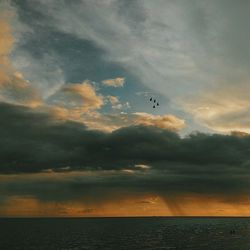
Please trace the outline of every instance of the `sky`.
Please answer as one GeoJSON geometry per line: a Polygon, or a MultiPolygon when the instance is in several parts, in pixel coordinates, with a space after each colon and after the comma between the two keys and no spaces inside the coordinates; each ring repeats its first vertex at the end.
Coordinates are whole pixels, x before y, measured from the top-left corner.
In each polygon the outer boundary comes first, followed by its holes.
{"type": "Polygon", "coordinates": [[[250,56],[250,18],[249,14],[250,2],[243,0],[236,1],[230,0],[86,0],[1,0],[0,6],[0,216],[75,216],[79,217],[100,216],[250,216],[250,135],[250,93],[249,70],[250,56]],[[159,102],[160,107],[152,108],[151,97],[159,102]]]}

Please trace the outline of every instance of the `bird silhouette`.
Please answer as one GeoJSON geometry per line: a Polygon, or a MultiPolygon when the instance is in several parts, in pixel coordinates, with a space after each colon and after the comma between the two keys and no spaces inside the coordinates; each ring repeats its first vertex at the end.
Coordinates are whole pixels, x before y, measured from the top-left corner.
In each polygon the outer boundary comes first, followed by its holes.
{"type": "Polygon", "coordinates": [[[154,109],[159,106],[160,106],[159,101],[157,99],[153,99],[153,97],[150,97],[149,101],[152,102],[153,102],[153,106],[152,106],[154,109]]]}

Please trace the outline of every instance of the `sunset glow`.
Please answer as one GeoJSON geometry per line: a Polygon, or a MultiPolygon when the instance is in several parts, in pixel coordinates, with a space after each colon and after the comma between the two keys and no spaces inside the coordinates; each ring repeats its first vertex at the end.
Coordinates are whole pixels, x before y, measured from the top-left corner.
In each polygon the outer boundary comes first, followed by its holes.
{"type": "Polygon", "coordinates": [[[0,199],[0,217],[108,217],[131,216],[250,216],[250,99],[249,68],[250,58],[249,3],[242,1],[240,5],[234,1],[192,1],[192,5],[184,1],[140,1],[104,0],[61,2],[57,0],[45,1],[23,1],[5,0],[0,3],[0,199]]]}

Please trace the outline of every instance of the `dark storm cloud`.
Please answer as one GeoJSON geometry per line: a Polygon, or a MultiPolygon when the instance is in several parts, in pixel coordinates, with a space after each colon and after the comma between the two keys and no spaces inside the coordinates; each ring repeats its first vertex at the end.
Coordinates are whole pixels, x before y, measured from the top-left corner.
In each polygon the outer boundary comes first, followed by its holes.
{"type": "MultiPolygon", "coordinates": [[[[198,195],[196,194],[211,195],[224,199],[228,195],[235,196],[248,195],[250,186],[247,177],[227,175],[195,174],[183,174],[170,173],[158,170],[151,170],[146,173],[142,173],[138,171],[132,174],[127,174],[120,171],[112,172],[94,171],[90,174],[75,172],[65,174],[59,173],[51,175],[47,174],[10,176],[11,178],[1,179],[0,186],[0,197],[3,201],[10,197],[20,196],[21,197],[35,197],[41,201],[50,202],[78,201],[82,201],[86,204],[100,203],[105,202],[112,201],[126,197],[143,195],[148,194],[158,195],[162,197],[174,197],[189,194],[198,195]]],[[[237,202],[241,197],[236,198],[237,202]]]]}
{"type": "Polygon", "coordinates": [[[70,121],[61,121],[57,119],[51,114],[21,106],[17,106],[3,103],[0,106],[1,121],[0,126],[0,133],[1,137],[0,146],[1,173],[27,172],[40,172],[50,168],[56,171],[110,169],[108,170],[133,169],[136,164],[143,164],[152,166],[153,169],[159,169],[183,173],[184,172],[190,173],[194,172],[203,174],[212,172],[223,173],[228,169],[233,173],[241,173],[247,171],[250,163],[249,155],[250,147],[250,136],[245,136],[241,137],[237,135],[220,135],[194,134],[184,138],[180,138],[176,133],[154,127],[134,126],[122,128],[110,133],[106,133],[99,131],[89,130],[81,123],[70,121]]]}
{"type": "Polygon", "coordinates": [[[1,103],[0,108],[1,121],[0,126],[0,165],[2,174],[16,173],[16,175],[0,175],[0,196],[3,203],[8,197],[17,196],[31,196],[43,201],[64,201],[83,200],[87,204],[91,204],[139,194],[156,194],[162,197],[180,195],[188,193],[199,194],[210,194],[218,196],[245,194],[249,193],[249,165],[250,137],[240,133],[233,135],[221,135],[195,134],[185,138],[180,138],[176,133],[152,127],[135,126],[122,128],[111,133],[89,130],[81,123],[57,120],[52,114],[25,107],[1,103]],[[134,165],[147,166],[146,168],[139,168],[134,165]]]}

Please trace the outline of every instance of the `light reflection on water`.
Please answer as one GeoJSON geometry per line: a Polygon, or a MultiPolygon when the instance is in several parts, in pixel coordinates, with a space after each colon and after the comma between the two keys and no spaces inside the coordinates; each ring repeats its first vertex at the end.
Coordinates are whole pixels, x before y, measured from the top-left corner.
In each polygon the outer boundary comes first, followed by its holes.
{"type": "Polygon", "coordinates": [[[225,250],[229,249],[246,250],[250,250],[250,219],[246,218],[94,218],[68,219],[64,218],[44,219],[35,218],[31,219],[0,219],[0,249],[3,250],[35,250],[81,250],[104,249],[115,250],[126,249],[145,250],[150,249],[154,250],[161,249],[179,249],[183,250],[188,249],[194,250],[211,249],[225,250]],[[234,234],[229,233],[231,230],[235,230],[234,234]]]}

